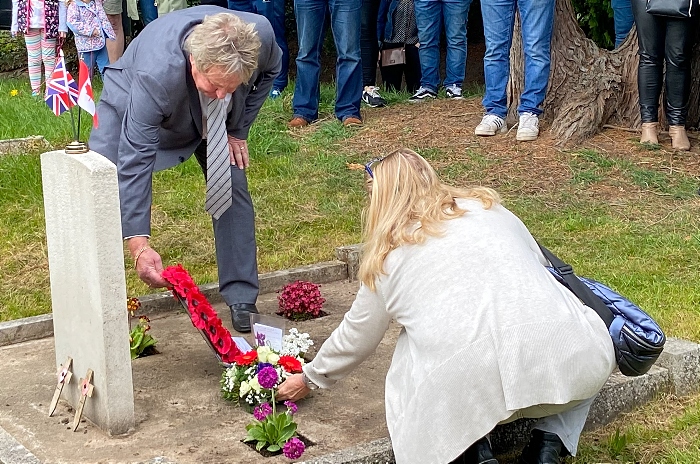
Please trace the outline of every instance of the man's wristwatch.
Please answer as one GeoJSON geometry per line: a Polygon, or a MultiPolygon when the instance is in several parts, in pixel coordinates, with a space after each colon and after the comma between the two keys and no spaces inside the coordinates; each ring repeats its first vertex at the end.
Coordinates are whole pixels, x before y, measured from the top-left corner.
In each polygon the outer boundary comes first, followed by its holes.
{"type": "Polygon", "coordinates": [[[302,372],[302,380],[306,387],[310,389],[311,390],[315,390],[319,388],[319,387],[308,378],[306,374],[302,372]]]}

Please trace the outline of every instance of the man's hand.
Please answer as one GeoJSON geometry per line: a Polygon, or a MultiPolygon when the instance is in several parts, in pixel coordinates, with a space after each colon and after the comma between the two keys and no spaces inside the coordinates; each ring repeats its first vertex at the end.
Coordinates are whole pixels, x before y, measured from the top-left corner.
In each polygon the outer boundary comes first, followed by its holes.
{"type": "Polygon", "coordinates": [[[276,399],[282,401],[287,400],[296,401],[306,397],[311,390],[305,385],[302,378],[302,374],[294,374],[286,379],[278,388],[276,399]]]}
{"type": "Polygon", "coordinates": [[[238,139],[229,135],[228,140],[229,149],[231,164],[235,164],[239,169],[246,169],[249,165],[249,157],[247,145],[247,141],[245,140],[238,139]]]}
{"type": "Polygon", "coordinates": [[[161,275],[163,270],[162,259],[156,251],[149,247],[147,237],[133,237],[127,240],[127,245],[130,251],[132,257],[135,261],[135,268],[140,279],[151,288],[167,287],[169,284],[161,275]]]}

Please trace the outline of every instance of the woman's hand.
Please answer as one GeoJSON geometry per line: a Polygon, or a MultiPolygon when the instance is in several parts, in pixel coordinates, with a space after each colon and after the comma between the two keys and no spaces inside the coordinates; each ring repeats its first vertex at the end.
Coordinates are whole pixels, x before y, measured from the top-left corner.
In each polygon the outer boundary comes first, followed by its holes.
{"type": "Polygon", "coordinates": [[[281,401],[287,400],[297,401],[307,396],[311,390],[305,385],[301,374],[294,374],[286,379],[279,387],[275,398],[281,401]]]}

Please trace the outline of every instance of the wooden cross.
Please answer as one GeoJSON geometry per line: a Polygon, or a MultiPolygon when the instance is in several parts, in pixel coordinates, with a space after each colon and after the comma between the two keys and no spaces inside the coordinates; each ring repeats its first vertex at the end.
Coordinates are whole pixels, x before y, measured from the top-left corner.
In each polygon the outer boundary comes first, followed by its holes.
{"type": "Polygon", "coordinates": [[[86,401],[88,397],[91,397],[95,386],[91,384],[93,373],[93,369],[88,369],[85,378],[80,379],[81,396],[79,402],[74,419],[73,426],[73,431],[76,431],[80,421],[84,407],[86,401]]]}
{"type": "Polygon", "coordinates": [[[68,357],[65,363],[58,367],[57,376],[57,385],[51,402],[49,408],[49,417],[51,417],[55,411],[58,402],[64,385],[69,383],[72,376],[71,368],[73,359],[70,357],[68,357]]]}

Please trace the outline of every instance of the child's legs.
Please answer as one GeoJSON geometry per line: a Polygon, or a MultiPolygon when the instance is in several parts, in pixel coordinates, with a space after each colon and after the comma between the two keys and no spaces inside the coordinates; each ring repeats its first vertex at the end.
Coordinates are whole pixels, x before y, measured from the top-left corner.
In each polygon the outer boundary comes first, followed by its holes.
{"type": "Polygon", "coordinates": [[[96,61],[96,56],[97,52],[93,51],[87,52],[80,52],[80,58],[85,64],[89,72],[90,79],[92,79],[93,74],[96,61]]]}
{"type": "Polygon", "coordinates": [[[56,61],[56,38],[47,39],[43,30],[41,32],[41,49],[45,75],[46,81],[50,80],[50,77],[54,70],[56,61]]]}
{"type": "Polygon", "coordinates": [[[95,61],[101,74],[104,74],[104,69],[109,63],[109,57],[108,52],[106,46],[101,49],[97,51],[92,52],[95,57],[95,61]]]}
{"type": "Polygon", "coordinates": [[[37,29],[28,29],[27,33],[24,34],[28,58],[28,70],[31,88],[33,93],[37,93],[40,91],[41,83],[41,30],[37,29]]]}

